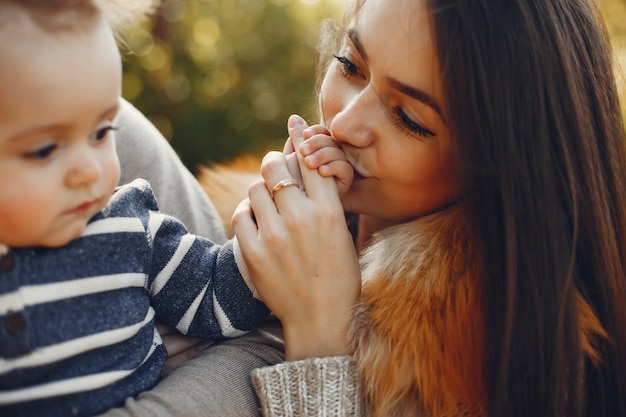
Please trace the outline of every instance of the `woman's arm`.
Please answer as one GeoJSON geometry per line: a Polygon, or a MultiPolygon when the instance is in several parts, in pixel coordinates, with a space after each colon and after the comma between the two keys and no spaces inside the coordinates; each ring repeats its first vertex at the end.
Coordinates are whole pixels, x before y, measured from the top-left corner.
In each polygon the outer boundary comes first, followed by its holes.
{"type": "MultiPolygon", "coordinates": [[[[264,158],[262,172],[265,182],[254,183],[249,192],[249,200],[240,204],[232,220],[242,251],[261,297],[281,321],[284,329],[286,363],[253,371],[253,381],[265,416],[346,415],[359,415],[361,411],[358,382],[354,365],[348,353],[348,329],[351,323],[352,311],[360,291],[360,271],[352,239],[345,223],[345,219],[334,178],[322,178],[315,169],[308,169],[303,163],[301,154],[297,151],[305,192],[296,187],[282,188],[272,196],[270,190],[280,181],[291,177],[284,155],[272,152],[264,158]]],[[[289,124],[289,130],[296,152],[303,139],[302,132],[307,126],[301,118],[292,115],[289,124]]]]}
{"type": "MultiPolygon", "coordinates": [[[[270,190],[282,181],[291,178],[284,154],[270,151],[264,158],[261,169],[265,182],[256,182],[250,187],[248,200],[239,205],[233,217],[234,228],[245,260],[261,298],[280,320],[284,328],[286,359],[295,360],[311,357],[343,355],[347,353],[347,334],[352,316],[352,311],[360,292],[360,270],[351,235],[348,230],[334,177],[321,177],[316,170],[307,168],[302,162],[302,155],[297,151],[305,192],[296,187],[283,187],[272,196],[270,190]]],[[[289,120],[289,132],[297,150],[303,141],[302,132],[307,125],[300,117],[294,115],[289,120]]]]}

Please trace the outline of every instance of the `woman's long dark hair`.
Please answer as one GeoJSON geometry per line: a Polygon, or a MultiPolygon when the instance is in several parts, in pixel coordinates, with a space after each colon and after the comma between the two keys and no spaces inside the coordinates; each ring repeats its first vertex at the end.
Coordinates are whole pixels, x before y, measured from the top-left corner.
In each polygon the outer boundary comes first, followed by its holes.
{"type": "Polygon", "coordinates": [[[612,66],[612,56],[602,21],[591,0],[428,0],[432,17],[433,31],[444,81],[448,123],[458,141],[468,187],[465,196],[486,272],[485,287],[489,351],[487,355],[491,416],[626,416],[626,162],[625,137],[612,66]],[[583,352],[577,292],[589,304],[609,337],[595,340],[600,362],[594,365],[583,352]]]}

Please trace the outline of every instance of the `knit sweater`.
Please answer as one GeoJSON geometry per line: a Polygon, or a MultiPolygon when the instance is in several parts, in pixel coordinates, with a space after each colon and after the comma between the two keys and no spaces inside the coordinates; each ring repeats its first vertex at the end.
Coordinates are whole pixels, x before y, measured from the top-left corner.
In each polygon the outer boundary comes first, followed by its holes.
{"type": "Polygon", "coordinates": [[[166,352],[154,327],[154,319],[158,318],[174,326],[183,333],[206,338],[220,338],[237,336],[259,324],[270,312],[255,295],[253,284],[242,278],[239,268],[245,267],[235,240],[220,246],[209,240],[189,234],[181,222],[158,212],[157,203],[147,182],[138,180],[117,190],[106,207],[90,221],[81,237],[61,248],[11,248],[0,260],[0,324],[0,398],[0,414],[15,416],[85,416],[95,414],[122,403],[126,399],[150,388],[158,382],[166,352]]]}
{"type": "Polygon", "coordinates": [[[360,387],[356,366],[352,357],[348,356],[337,356],[339,357],[311,358],[298,361],[280,363],[272,366],[255,369],[251,373],[252,381],[260,401],[262,416],[267,417],[357,417],[365,415],[361,402],[360,387]]]}

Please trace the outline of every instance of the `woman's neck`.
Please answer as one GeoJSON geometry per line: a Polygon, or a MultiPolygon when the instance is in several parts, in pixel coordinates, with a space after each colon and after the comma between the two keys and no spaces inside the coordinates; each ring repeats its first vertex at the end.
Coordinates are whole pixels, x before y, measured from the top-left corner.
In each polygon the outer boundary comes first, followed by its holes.
{"type": "Polygon", "coordinates": [[[375,233],[385,228],[400,223],[397,221],[369,216],[360,214],[358,218],[358,230],[356,238],[356,247],[358,253],[367,246],[375,233]]]}

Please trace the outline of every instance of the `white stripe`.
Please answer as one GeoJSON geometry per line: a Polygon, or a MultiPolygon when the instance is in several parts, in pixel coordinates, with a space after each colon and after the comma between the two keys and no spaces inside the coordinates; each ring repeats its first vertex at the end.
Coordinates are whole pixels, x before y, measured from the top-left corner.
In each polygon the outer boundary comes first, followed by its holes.
{"type": "Polygon", "coordinates": [[[191,247],[195,240],[195,235],[187,234],[182,237],[178,247],[172,257],[167,264],[154,280],[151,286],[151,293],[156,296],[166,284],[181,262],[191,247]]]}
{"type": "Polygon", "coordinates": [[[56,301],[64,299],[107,291],[132,287],[143,287],[145,284],[145,274],[135,273],[107,275],[80,279],[56,283],[20,287],[18,290],[0,296],[0,315],[4,315],[11,311],[18,311],[24,308],[24,306],[31,306],[43,303],[56,301]]]}
{"type": "Polygon", "coordinates": [[[97,389],[114,383],[128,376],[145,363],[152,355],[157,347],[163,344],[159,334],[155,327],[153,338],[153,343],[146,355],[140,364],[132,370],[114,371],[90,375],[59,381],[11,391],[0,391],[0,405],[3,405],[27,401],[46,398],[97,389]]]}
{"type": "Polygon", "coordinates": [[[149,211],[150,215],[148,223],[148,230],[150,238],[152,242],[157,233],[161,226],[164,219],[164,216],[160,213],[153,211],[149,211]]]}
{"type": "Polygon", "coordinates": [[[82,236],[88,236],[93,235],[126,232],[145,232],[142,222],[139,218],[132,217],[130,218],[107,218],[99,220],[89,224],[83,232],[82,236]]]}
{"type": "Polygon", "coordinates": [[[214,293],[213,298],[214,312],[221,329],[222,335],[226,337],[237,337],[247,333],[247,332],[235,328],[221,307],[214,293]]]}
{"type": "Polygon", "coordinates": [[[208,287],[208,283],[203,289],[197,296],[186,311],[185,313],[178,323],[176,327],[178,330],[187,335],[190,326],[194,318],[200,304],[204,298],[206,292],[208,287]]]}
{"type": "Polygon", "coordinates": [[[20,368],[30,368],[44,365],[59,361],[91,350],[119,343],[129,339],[154,318],[154,310],[151,307],[142,321],[129,326],[95,334],[53,345],[37,349],[26,356],[21,356],[14,359],[8,359],[0,358],[0,374],[4,374],[20,368]]]}
{"type": "Polygon", "coordinates": [[[250,274],[242,254],[240,246],[236,237],[233,240],[233,253],[237,267],[244,281],[251,292],[254,298],[261,300],[257,290],[253,281],[250,274]]]}
{"type": "Polygon", "coordinates": [[[0,405],[4,405],[32,400],[52,397],[66,394],[80,392],[99,388],[113,383],[129,375],[133,370],[127,371],[118,371],[96,374],[34,386],[17,390],[0,392],[0,405]]]}

